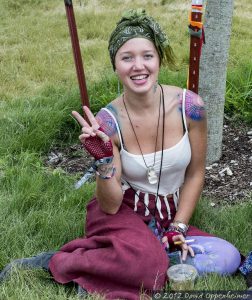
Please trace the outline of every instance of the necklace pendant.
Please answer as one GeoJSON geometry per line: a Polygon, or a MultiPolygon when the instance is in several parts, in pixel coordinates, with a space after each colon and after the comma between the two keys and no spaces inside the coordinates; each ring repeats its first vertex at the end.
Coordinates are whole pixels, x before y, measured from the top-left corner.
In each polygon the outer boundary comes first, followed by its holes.
{"type": "Polygon", "coordinates": [[[158,178],[153,166],[152,167],[148,167],[147,172],[147,177],[150,184],[156,184],[158,182],[158,178]]]}

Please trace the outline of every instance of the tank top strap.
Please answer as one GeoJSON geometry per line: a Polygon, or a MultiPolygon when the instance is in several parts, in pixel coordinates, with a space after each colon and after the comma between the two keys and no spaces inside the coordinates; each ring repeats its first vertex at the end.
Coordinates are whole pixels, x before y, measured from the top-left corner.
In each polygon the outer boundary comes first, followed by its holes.
{"type": "Polygon", "coordinates": [[[185,114],[186,108],[186,91],[188,90],[184,89],[183,90],[182,106],[182,111],[183,121],[184,127],[186,131],[187,133],[188,131],[186,119],[186,112],[185,114]]]}
{"type": "Polygon", "coordinates": [[[118,134],[121,147],[121,149],[124,149],[123,145],[123,141],[120,128],[117,120],[113,113],[107,108],[102,108],[102,110],[104,110],[111,116],[114,121],[116,125],[116,127],[118,134]]]}

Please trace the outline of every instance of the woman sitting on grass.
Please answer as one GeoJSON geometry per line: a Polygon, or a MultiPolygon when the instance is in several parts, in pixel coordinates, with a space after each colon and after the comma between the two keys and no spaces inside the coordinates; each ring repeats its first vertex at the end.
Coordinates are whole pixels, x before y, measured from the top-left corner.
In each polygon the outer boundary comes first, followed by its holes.
{"type": "MultiPolygon", "coordinates": [[[[233,274],[240,264],[240,255],[237,249],[227,241],[210,235],[188,224],[201,194],[204,180],[206,145],[206,117],[203,103],[200,97],[192,92],[173,86],[158,84],[158,77],[161,64],[173,63],[173,56],[167,37],[155,20],[145,14],[144,10],[131,10],[124,14],[111,35],[109,42],[109,53],[114,70],[123,86],[123,93],[104,108],[95,117],[87,107],[83,108],[91,124],[88,124],[78,112],[72,112],[82,127],[81,141],[88,152],[95,158],[96,178],[96,196],[88,203],[85,232],[86,236],[70,242],[54,253],[45,253],[26,260],[19,260],[19,264],[41,266],[49,270],[56,281],[63,284],[75,282],[83,292],[104,294],[107,299],[139,299],[141,291],[149,293],[164,288],[167,279],[166,274],[169,264],[169,258],[167,253],[177,249],[181,249],[183,261],[194,265],[200,274],[215,272],[221,274],[233,274]],[[190,245],[186,239],[194,240],[190,245]],[[180,241],[180,245],[176,246],[175,241],[180,241]]],[[[8,267],[2,274],[6,274],[8,267]]]]}

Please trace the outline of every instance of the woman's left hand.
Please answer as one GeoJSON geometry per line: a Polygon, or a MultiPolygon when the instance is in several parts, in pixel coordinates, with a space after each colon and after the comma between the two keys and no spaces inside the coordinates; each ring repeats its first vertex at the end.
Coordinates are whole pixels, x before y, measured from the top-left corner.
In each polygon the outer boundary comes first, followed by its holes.
{"type": "Polygon", "coordinates": [[[180,242],[182,243],[178,246],[180,246],[182,250],[182,260],[185,261],[187,257],[188,253],[188,251],[193,258],[194,256],[194,252],[192,248],[186,243],[185,237],[181,234],[178,235],[176,235],[172,237],[173,242],[180,242]]]}

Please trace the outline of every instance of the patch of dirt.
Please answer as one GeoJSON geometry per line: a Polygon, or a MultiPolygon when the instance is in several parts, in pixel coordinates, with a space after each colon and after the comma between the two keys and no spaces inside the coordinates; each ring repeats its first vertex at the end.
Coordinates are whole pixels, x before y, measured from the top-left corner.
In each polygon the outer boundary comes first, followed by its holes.
{"type": "Polygon", "coordinates": [[[241,200],[252,194],[252,129],[240,122],[231,120],[226,117],[224,120],[222,149],[222,158],[217,162],[212,164],[206,168],[206,176],[204,189],[203,191],[203,195],[210,197],[213,201],[212,205],[219,204],[224,202],[232,204],[241,200]]]}
{"type": "Polygon", "coordinates": [[[85,150],[82,146],[81,144],[75,144],[67,148],[53,147],[49,153],[47,159],[46,157],[45,163],[48,167],[55,168],[53,169],[60,168],[62,169],[66,172],[72,174],[78,174],[81,176],[88,170],[94,160],[85,150]]]}
{"type": "MultiPolygon", "coordinates": [[[[233,204],[238,202],[252,194],[252,129],[240,122],[239,122],[225,118],[224,121],[223,133],[222,156],[218,162],[212,164],[206,168],[206,177],[203,195],[211,198],[211,205],[214,206],[218,204],[233,204]]],[[[93,160],[83,148],[80,144],[75,144],[67,148],[54,147],[50,152],[44,163],[51,168],[62,168],[65,172],[73,174],[79,174],[80,176],[88,170],[91,165],[93,160]]]]}

